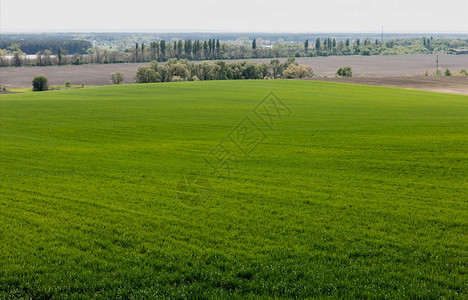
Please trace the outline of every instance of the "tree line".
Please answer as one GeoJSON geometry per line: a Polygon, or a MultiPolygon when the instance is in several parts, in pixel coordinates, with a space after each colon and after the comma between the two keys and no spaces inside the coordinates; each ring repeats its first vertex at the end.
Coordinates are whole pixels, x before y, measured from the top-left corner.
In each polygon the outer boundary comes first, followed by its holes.
{"type": "MultiPolygon", "coordinates": [[[[85,55],[82,51],[71,51],[67,48],[59,47],[55,53],[50,47],[36,51],[36,58],[31,58],[24,55],[23,49],[19,44],[15,44],[6,49],[0,50],[0,66],[81,64],[94,63],[148,62],[155,61],[164,62],[171,59],[204,60],[237,59],[264,58],[293,57],[306,57],[340,55],[396,55],[422,53],[446,53],[452,48],[459,48],[468,47],[468,40],[460,39],[437,39],[424,37],[419,39],[399,39],[386,41],[366,39],[350,39],[338,40],[334,38],[319,38],[310,41],[306,40],[302,43],[291,42],[272,45],[261,44],[255,39],[248,45],[241,45],[222,42],[218,39],[198,40],[179,40],[167,41],[163,40],[146,43],[135,43],[134,46],[123,51],[108,48],[92,47],[87,50],[85,55]],[[12,58],[6,59],[9,54],[12,58]]],[[[62,42],[74,42],[68,40],[62,42]]]]}
{"type": "Polygon", "coordinates": [[[59,49],[62,49],[62,51],[66,51],[71,54],[76,53],[84,54],[89,52],[87,51],[93,47],[91,42],[83,40],[10,40],[0,39],[0,49],[6,49],[10,48],[14,45],[17,45],[20,50],[24,53],[29,54],[34,54],[39,51],[50,50],[52,54],[58,54],[59,49]]]}
{"type": "Polygon", "coordinates": [[[229,63],[220,60],[214,61],[204,61],[197,64],[185,59],[172,58],[163,65],[157,61],[153,61],[147,66],[138,67],[135,77],[136,83],[148,83],[163,82],[186,81],[223,80],[258,79],[265,79],[270,78],[274,79],[281,78],[308,78],[313,76],[313,72],[310,66],[300,65],[295,61],[295,58],[288,58],[283,64],[277,59],[272,59],[270,63],[254,63],[245,61],[229,63]]]}

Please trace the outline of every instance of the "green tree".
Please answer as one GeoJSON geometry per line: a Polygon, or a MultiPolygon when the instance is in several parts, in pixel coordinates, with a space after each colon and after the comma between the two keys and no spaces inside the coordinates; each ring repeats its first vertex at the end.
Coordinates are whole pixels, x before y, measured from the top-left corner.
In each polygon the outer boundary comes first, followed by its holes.
{"type": "Polygon", "coordinates": [[[217,58],[219,58],[221,53],[221,51],[220,42],[218,38],[216,41],[216,54],[217,58]]]}
{"type": "Polygon", "coordinates": [[[305,53],[308,53],[309,47],[309,40],[307,39],[304,44],[304,47],[305,53]]]}
{"type": "Polygon", "coordinates": [[[135,77],[135,82],[138,83],[148,83],[161,82],[161,76],[155,70],[150,67],[139,67],[137,70],[135,77]]]}
{"type": "Polygon", "coordinates": [[[58,56],[57,54],[58,60],[59,67],[61,64],[62,66],[63,56],[63,51],[61,47],[58,50],[58,56]]]}
{"type": "Polygon", "coordinates": [[[271,72],[273,79],[275,79],[279,77],[282,73],[282,66],[279,60],[275,58],[276,59],[272,59],[270,63],[271,71],[271,72]]]}
{"type": "Polygon", "coordinates": [[[23,61],[22,61],[24,54],[21,50],[18,44],[15,44],[10,47],[11,51],[12,49],[13,59],[13,65],[16,66],[21,66],[23,61]]]}
{"type": "Polygon", "coordinates": [[[252,44],[252,49],[256,50],[255,49],[257,48],[256,39],[253,39],[252,44]]]}
{"type": "Polygon", "coordinates": [[[41,75],[34,77],[34,78],[32,82],[33,87],[33,91],[44,91],[48,90],[48,81],[46,77],[42,75],[41,75]]]}
{"type": "Polygon", "coordinates": [[[257,65],[258,72],[260,75],[262,80],[263,79],[264,79],[270,75],[269,66],[269,65],[265,63],[262,63],[257,65]]]}
{"type": "Polygon", "coordinates": [[[353,73],[352,72],[352,68],[350,66],[346,66],[338,69],[335,75],[341,77],[352,77],[353,73]]]}
{"type": "Polygon", "coordinates": [[[315,44],[315,48],[317,52],[317,54],[320,53],[321,47],[321,43],[320,38],[317,38],[315,44]]]}
{"type": "Polygon", "coordinates": [[[294,64],[290,64],[283,72],[283,77],[286,78],[308,78],[312,76],[313,74],[312,70],[310,66],[300,65],[294,64]]]}
{"type": "Polygon", "coordinates": [[[52,65],[51,55],[52,55],[51,51],[49,49],[45,49],[47,50],[44,50],[44,64],[47,65],[52,65]]]}
{"type": "Polygon", "coordinates": [[[165,61],[166,59],[166,44],[165,40],[161,40],[160,43],[160,59],[161,57],[160,61],[165,61]]]}
{"type": "Polygon", "coordinates": [[[139,60],[139,44],[140,43],[136,42],[135,47],[135,62],[138,62],[139,60]]]}
{"type": "Polygon", "coordinates": [[[124,74],[122,72],[118,71],[111,74],[111,80],[113,84],[121,84],[123,82],[124,78],[124,74]]]}
{"type": "Polygon", "coordinates": [[[0,49],[0,66],[6,66],[7,64],[6,58],[5,58],[8,52],[6,49],[0,49]]]}

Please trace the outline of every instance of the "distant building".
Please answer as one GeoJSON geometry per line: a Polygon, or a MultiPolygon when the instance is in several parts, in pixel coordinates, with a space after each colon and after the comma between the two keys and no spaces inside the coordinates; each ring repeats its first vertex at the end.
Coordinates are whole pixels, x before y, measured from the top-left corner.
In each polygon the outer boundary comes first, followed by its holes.
{"type": "Polygon", "coordinates": [[[451,49],[447,52],[450,54],[460,55],[461,54],[468,54],[468,49],[451,49]]]}

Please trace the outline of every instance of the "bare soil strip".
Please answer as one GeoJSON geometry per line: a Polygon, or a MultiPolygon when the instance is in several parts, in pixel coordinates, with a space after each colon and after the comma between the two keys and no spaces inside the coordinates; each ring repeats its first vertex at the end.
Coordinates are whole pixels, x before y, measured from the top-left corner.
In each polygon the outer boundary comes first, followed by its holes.
{"type": "Polygon", "coordinates": [[[468,95],[468,76],[435,77],[429,76],[430,77],[420,76],[415,76],[411,77],[363,77],[341,78],[315,78],[310,80],[337,82],[356,84],[380,86],[411,89],[430,91],[436,92],[449,93],[468,95]]]}

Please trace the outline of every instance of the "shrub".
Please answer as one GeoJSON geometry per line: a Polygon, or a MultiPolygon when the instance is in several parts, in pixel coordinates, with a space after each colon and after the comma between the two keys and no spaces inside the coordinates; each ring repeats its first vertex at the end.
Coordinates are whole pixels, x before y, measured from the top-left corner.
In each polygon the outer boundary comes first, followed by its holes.
{"type": "Polygon", "coordinates": [[[42,75],[34,77],[34,78],[32,82],[33,87],[33,91],[44,91],[48,90],[48,81],[46,77],[42,75]]]}
{"type": "Polygon", "coordinates": [[[335,75],[341,77],[351,77],[353,76],[352,69],[350,66],[344,66],[346,67],[339,68],[336,73],[335,75]]]}
{"type": "Polygon", "coordinates": [[[453,75],[451,71],[447,68],[446,69],[444,73],[445,76],[452,76],[453,75]]]}
{"type": "Polygon", "coordinates": [[[464,76],[468,76],[468,74],[466,70],[462,69],[459,73],[459,74],[464,76]]]}
{"type": "Polygon", "coordinates": [[[122,72],[118,71],[113,73],[109,76],[111,76],[111,80],[113,84],[120,84],[122,83],[124,78],[124,74],[122,72]]]}
{"type": "Polygon", "coordinates": [[[284,70],[283,75],[284,78],[310,78],[313,74],[312,70],[310,66],[302,65],[291,64],[284,70]]]}
{"type": "Polygon", "coordinates": [[[72,64],[75,65],[80,65],[81,64],[81,60],[78,56],[76,59],[72,64]]]}
{"type": "Polygon", "coordinates": [[[65,85],[68,89],[71,85],[71,82],[72,81],[68,80],[65,82],[65,85]]]}
{"type": "Polygon", "coordinates": [[[183,78],[179,76],[173,76],[172,78],[172,82],[179,82],[184,81],[184,78],[183,78]]]}
{"type": "Polygon", "coordinates": [[[136,72],[135,79],[136,83],[148,83],[161,82],[161,78],[160,74],[150,67],[139,67],[136,72]]]}

